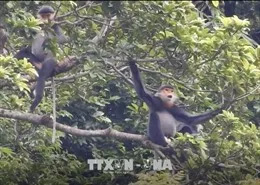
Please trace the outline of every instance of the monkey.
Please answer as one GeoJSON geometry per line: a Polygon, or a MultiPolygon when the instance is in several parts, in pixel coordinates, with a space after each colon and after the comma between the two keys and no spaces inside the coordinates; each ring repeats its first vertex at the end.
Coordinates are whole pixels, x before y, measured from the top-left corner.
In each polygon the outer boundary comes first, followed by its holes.
{"type": "Polygon", "coordinates": [[[54,23],[51,28],[53,29],[53,33],[48,32],[44,34],[41,32],[38,33],[33,41],[31,46],[23,47],[14,57],[18,59],[27,58],[35,67],[38,73],[38,76],[35,90],[36,92],[34,100],[30,107],[30,112],[33,112],[40,102],[43,96],[44,91],[45,81],[50,77],[54,75],[55,71],[56,61],[54,56],[51,51],[46,49],[45,46],[47,44],[48,40],[53,38],[57,38],[57,42],[60,44],[67,42],[67,38],[64,35],[59,25],[54,22],[55,12],[53,8],[49,6],[43,6],[39,9],[37,17],[41,20],[43,24],[50,23],[54,23]]]}
{"type": "Polygon", "coordinates": [[[226,105],[218,109],[208,112],[196,115],[192,115],[176,105],[174,104],[178,98],[174,92],[174,88],[169,85],[164,85],[159,88],[157,92],[153,95],[147,92],[143,85],[139,71],[135,61],[131,59],[129,62],[130,70],[132,74],[132,78],[137,95],[141,99],[148,105],[149,109],[148,137],[153,143],[166,147],[168,143],[166,139],[168,137],[174,137],[177,132],[195,134],[197,131],[196,125],[203,123],[211,119],[223,111],[226,107],[226,105]]]}
{"type": "Polygon", "coordinates": [[[52,23],[54,24],[50,27],[53,29],[53,32],[48,32],[43,35],[43,33],[39,32],[36,36],[32,43],[32,53],[41,60],[43,60],[46,58],[46,54],[49,58],[54,56],[52,56],[52,52],[46,52],[44,51],[46,43],[49,40],[47,39],[51,39],[55,37],[57,38],[57,42],[60,44],[67,42],[67,39],[62,32],[61,28],[60,27],[55,21],[54,19],[55,13],[54,9],[50,6],[43,6],[39,9],[37,17],[41,20],[43,24],[42,24],[44,27],[44,24],[52,23]]]}
{"type": "Polygon", "coordinates": [[[30,112],[33,112],[37,106],[40,102],[43,97],[44,88],[45,86],[45,82],[49,77],[54,76],[55,72],[56,61],[52,58],[47,58],[43,61],[42,61],[34,55],[31,52],[30,46],[23,48],[13,57],[19,59],[27,58],[30,63],[35,66],[36,71],[38,72],[38,76],[35,89],[35,97],[33,102],[30,107],[30,112]]]}

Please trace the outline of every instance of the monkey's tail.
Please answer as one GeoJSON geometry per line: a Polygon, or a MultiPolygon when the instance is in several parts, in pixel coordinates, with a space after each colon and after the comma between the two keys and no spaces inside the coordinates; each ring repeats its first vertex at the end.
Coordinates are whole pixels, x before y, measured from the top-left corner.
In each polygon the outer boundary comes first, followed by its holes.
{"type": "Polygon", "coordinates": [[[39,76],[37,80],[36,89],[35,87],[36,94],[35,98],[30,108],[30,112],[34,112],[35,109],[41,101],[43,97],[44,90],[45,84],[45,80],[47,80],[43,77],[39,76]]]}

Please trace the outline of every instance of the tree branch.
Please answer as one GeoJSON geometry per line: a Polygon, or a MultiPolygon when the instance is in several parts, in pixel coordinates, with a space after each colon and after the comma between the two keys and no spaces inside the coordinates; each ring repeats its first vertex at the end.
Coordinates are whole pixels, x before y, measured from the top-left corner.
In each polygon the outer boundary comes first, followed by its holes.
{"type": "Polygon", "coordinates": [[[89,6],[92,2],[86,2],[85,5],[84,5],[80,7],[75,10],[69,12],[63,15],[58,16],[57,19],[59,20],[71,15],[72,14],[76,11],[79,11],[89,6]]]}
{"type": "Polygon", "coordinates": [[[233,102],[238,101],[247,97],[252,94],[260,88],[260,82],[256,87],[249,92],[248,92],[237,97],[232,101],[235,101],[233,102]]]}
{"type": "MultiPolygon", "coordinates": [[[[122,132],[115,130],[109,127],[110,128],[99,130],[85,130],[72,127],[56,122],[56,129],[65,133],[70,134],[74,136],[91,137],[104,137],[113,138],[121,140],[128,140],[135,141],[139,142],[147,148],[152,149],[158,152],[162,158],[166,157],[158,150],[167,151],[171,148],[171,146],[165,147],[160,146],[153,143],[149,140],[147,136],[122,132]]],[[[39,115],[30,113],[22,112],[0,108],[0,117],[13,119],[25,121],[38,125],[43,125],[49,128],[53,128],[53,119],[51,118],[47,115],[39,115]]]]}
{"type": "MultiPolygon", "coordinates": [[[[56,129],[63,132],[76,136],[93,137],[108,137],[115,138],[123,140],[130,140],[142,142],[142,143],[149,139],[145,136],[137,134],[132,134],[118,131],[111,128],[109,128],[101,130],[85,130],[72,127],[56,122],[56,129]]],[[[49,128],[53,128],[53,119],[46,115],[39,115],[30,113],[22,112],[0,108],[0,117],[7,118],[15,119],[18,120],[27,121],[34,124],[39,125],[43,125],[49,128]]]]}
{"type": "Polygon", "coordinates": [[[104,22],[102,27],[100,31],[92,40],[93,43],[98,44],[106,34],[111,26],[113,25],[117,17],[115,16],[111,18],[107,18],[104,22]]]}
{"type": "Polygon", "coordinates": [[[203,90],[195,89],[187,85],[186,84],[186,83],[179,80],[174,77],[158,71],[155,71],[147,69],[140,67],[139,68],[140,70],[151,73],[155,73],[160,75],[169,79],[171,79],[177,83],[181,85],[187,89],[198,92],[215,92],[216,94],[216,91],[212,90],[203,90]]]}

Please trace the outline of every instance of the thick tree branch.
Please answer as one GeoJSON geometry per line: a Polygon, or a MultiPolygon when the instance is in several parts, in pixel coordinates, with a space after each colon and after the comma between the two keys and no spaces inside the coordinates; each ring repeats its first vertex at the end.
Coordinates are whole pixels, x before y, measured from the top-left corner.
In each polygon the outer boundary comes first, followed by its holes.
{"type": "Polygon", "coordinates": [[[75,66],[80,63],[79,62],[79,61],[77,57],[73,56],[69,56],[66,58],[61,62],[57,63],[56,67],[55,68],[55,75],[66,72],[70,70],[75,66]]]}
{"type": "MultiPolygon", "coordinates": [[[[171,146],[165,147],[160,146],[153,143],[145,136],[144,135],[134,134],[123,132],[118,131],[111,128],[109,128],[101,130],[85,130],[72,127],[56,122],[56,129],[65,133],[70,134],[74,136],[93,137],[106,137],[113,138],[121,140],[128,140],[141,142],[141,144],[148,148],[152,149],[158,152],[162,158],[166,157],[158,150],[167,151],[172,147],[171,146]]],[[[0,108],[0,117],[13,119],[25,121],[38,125],[43,125],[49,128],[53,128],[53,119],[46,115],[39,115],[30,113],[22,112],[0,108]]]]}
{"type": "MultiPolygon", "coordinates": [[[[142,135],[126,133],[124,132],[120,132],[111,128],[109,128],[101,130],[85,130],[72,127],[65,125],[62,124],[57,122],[56,125],[56,129],[63,132],[76,136],[93,137],[108,137],[115,138],[123,140],[131,140],[135,141],[144,142],[147,140],[147,137],[142,135]]],[[[27,121],[37,125],[43,125],[49,128],[53,128],[53,119],[46,115],[40,115],[29,113],[10,110],[0,108],[0,117],[9,118],[18,120],[27,121]]]]}

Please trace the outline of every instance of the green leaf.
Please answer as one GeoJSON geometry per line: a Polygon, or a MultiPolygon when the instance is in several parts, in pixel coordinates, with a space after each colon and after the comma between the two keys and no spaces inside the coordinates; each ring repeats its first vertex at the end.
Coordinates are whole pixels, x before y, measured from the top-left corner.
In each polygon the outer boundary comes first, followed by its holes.
{"type": "Polygon", "coordinates": [[[232,22],[230,18],[229,18],[224,17],[220,19],[224,26],[224,27],[228,27],[232,22]]]}
{"type": "Polygon", "coordinates": [[[10,148],[4,147],[0,147],[0,156],[2,152],[4,155],[9,155],[13,154],[13,152],[10,148]]]}
{"type": "Polygon", "coordinates": [[[174,34],[173,33],[169,31],[165,31],[165,35],[167,37],[165,38],[174,37],[174,34]]]}
{"type": "Polygon", "coordinates": [[[103,119],[101,120],[107,123],[111,123],[112,122],[109,118],[105,117],[100,118],[103,119]]]}
{"type": "Polygon", "coordinates": [[[96,118],[97,117],[103,116],[104,114],[104,112],[98,111],[94,113],[93,116],[94,117],[96,118]]]}
{"type": "Polygon", "coordinates": [[[215,8],[216,6],[216,9],[219,5],[219,1],[218,1],[212,0],[214,1],[211,1],[215,8]]]}
{"type": "Polygon", "coordinates": [[[121,97],[119,96],[113,96],[108,99],[113,101],[121,99],[121,97]]]}
{"type": "Polygon", "coordinates": [[[137,104],[131,103],[132,104],[128,106],[129,109],[135,112],[138,112],[138,108],[139,109],[137,104]]]}
{"type": "Polygon", "coordinates": [[[8,71],[1,66],[0,67],[0,78],[5,78],[3,77],[7,74],[11,74],[9,73],[8,72],[8,71]]]}

